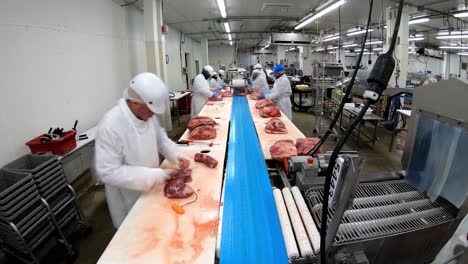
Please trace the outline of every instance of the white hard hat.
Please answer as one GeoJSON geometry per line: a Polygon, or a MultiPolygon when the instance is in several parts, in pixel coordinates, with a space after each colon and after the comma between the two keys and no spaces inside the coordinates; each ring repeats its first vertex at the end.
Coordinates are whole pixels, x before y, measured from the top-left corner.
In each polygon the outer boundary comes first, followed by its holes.
{"type": "Polygon", "coordinates": [[[168,97],[168,90],[166,86],[159,77],[152,73],[145,72],[137,75],[131,80],[129,86],[131,86],[124,91],[124,98],[129,99],[136,102],[145,103],[150,109],[153,113],[157,114],[161,114],[165,112],[165,101],[168,97]]]}
{"type": "Polygon", "coordinates": [[[256,64],[255,66],[254,64],[254,69],[262,69],[262,65],[260,64],[256,64]]]}
{"type": "Polygon", "coordinates": [[[218,69],[218,74],[223,75],[224,75],[225,71],[221,69],[219,71],[218,69]]]}
{"type": "Polygon", "coordinates": [[[215,72],[213,67],[209,65],[207,65],[203,68],[207,71],[208,71],[211,76],[213,76],[217,73],[215,72]]]}
{"type": "Polygon", "coordinates": [[[260,74],[260,70],[258,69],[256,69],[252,71],[252,75],[259,75],[260,74]]]}

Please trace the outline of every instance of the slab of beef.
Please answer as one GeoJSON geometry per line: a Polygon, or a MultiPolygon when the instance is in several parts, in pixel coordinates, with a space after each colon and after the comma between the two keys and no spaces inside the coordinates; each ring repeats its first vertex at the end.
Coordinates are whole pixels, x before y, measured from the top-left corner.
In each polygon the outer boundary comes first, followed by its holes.
{"type": "Polygon", "coordinates": [[[192,140],[205,140],[212,139],[216,137],[216,130],[213,126],[209,125],[201,125],[203,126],[199,126],[194,129],[189,133],[188,138],[192,140]]]}
{"type": "Polygon", "coordinates": [[[265,127],[265,131],[270,134],[285,134],[288,132],[284,123],[278,118],[271,118],[268,122],[265,127]]]}
{"type": "MultiPolygon", "coordinates": [[[[311,154],[307,154],[315,147],[315,145],[319,143],[320,139],[318,138],[298,138],[296,141],[296,146],[298,154],[299,155],[309,155],[311,154]]],[[[323,152],[323,148],[321,147],[318,151],[317,153],[321,153],[323,152]]]]}
{"type": "Polygon", "coordinates": [[[297,156],[297,150],[293,140],[287,139],[289,140],[280,140],[275,142],[270,148],[270,153],[273,159],[280,160],[291,157],[292,156],[297,156]]]}
{"type": "Polygon", "coordinates": [[[221,96],[219,96],[216,98],[210,97],[209,100],[212,101],[222,101],[223,100],[221,96]]]}
{"type": "Polygon", "coordinates": [[[259,113],[261,117],[265,118],[272,117],[280,117],[281,115],[281,113],[279,109],[276,105],[269,105],[271,106],[266,106],[260,109],[259,108],[259,113]]]}
{"type": "Polygon", "coordinates": [[[181,178],[167,181],[164,187],[164,195],[168,198],[185,198],[189,197],[194,193],[193,189],[189,186],[185,184],[184,179],[181,178]]]}
{"type": "Polygon", "coordinates": [[[255,105],[256,108],[258,109],[262,108],[266,106],[275,105],[274,102],[268,99],[261,99],[263,100],[259,100],[255,105]]]}
{"type": "Polygon", "coordinates": [[[195,116],[191,118],[188,124],[188,129],[191,130],[195,129],[197,127],[205,125],[209,125],[213,126],[217,124],[212,118],[204,116],[195,116]]]}
{"type": "Polygon", "coordinates": [[[192,170],[190,169],[187,169],[183,170],[177,170],[175,173],[171,174],[171,180],[182,179],[183,179],[185,183],[193,181],[192,180],[192,176],[191,178],[192,170]]]}
{"type": "Polygon", "coordinates": [[[245,96],[245,92],[238,92],[238,96],[245,96]]]}
{"type": "Polygon", "coordinates": [[[200,162],[204,163],[207,167],[211,168],[215,168],[218,164],[218,161],[210,156],[205,154],[200,153],[196,153],[194,157],[194,159],[196,162],[200,162]]]}
{"type": "Polygon", "coordinates": [[[223,92],[222,96],[225,97],[232,97],[233,96],[231,92],[226,90],[226,91],[223,92]]]}

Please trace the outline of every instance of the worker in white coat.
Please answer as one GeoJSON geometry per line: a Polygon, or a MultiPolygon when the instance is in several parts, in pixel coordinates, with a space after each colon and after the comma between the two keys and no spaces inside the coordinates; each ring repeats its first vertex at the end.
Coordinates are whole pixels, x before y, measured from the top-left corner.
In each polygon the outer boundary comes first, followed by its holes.
{"type": "Polygon", "coordinates": [[[225,85],[224,81],[224,77],[225,71],[221,69],[219,70],[218,71],[218,77],[217,81],[218,87],[221,87],[225,85]]]}
{"type": "Polygon", "coordinates": [[[285,74],[285,70],[284,65],[278,64],[273,67],[273,73],[276,77],[273,87],[269,93],[263,94],[261,95],[261,99],[269,99],[274,101],[277,105],[280,110],[292,121],[292,109],[290,97],[292,93],[291,86],[289,80],[285,74]]]}
{"type": "Polygon", "coordinates": [[[265,78],[266,81],[266,74],[264,70],[263,69],[262,65],[258,63],[259,64],[254,65],[254,70],[259,70],[261,75],[265,78]]]}
{"type": "Polygon", "coordinates": [[[211,77],[209,79],[210,90],[212,91],[216,91],[219,87],[218,82],[218,76],[216,72],[213,73],[215,74],[211,77]]]}
{"type": "Polygon", "coordinates": [[[268,84],[264,76],[265,75],[262,75],[260,70],[257,69],[252,72],[252,81],[251,85],[250,85],[252,89],[260,92],[264,94],[268,93],[270,89],[269,88],[268,84]]]}
{"type": "Polygon", "coordinates": [[[154,74],[146,72],[136,75],[130,82],[130,86],[124,91],[124,95],[113,108],[106,113],[98,125],[95,143],[95,169],[98,177],[105,185],[107,203],[114,226],[118,229],[142,192],[151,190],[155,184],[163,182],[171,177],[173,170],[159,168],[160,162],[159,153],[165,157],[170,163],[176,164],[181,168],[189,168],[190,162],[183,154],[179,152],[176,144],[169,139],[164,129],[160,125],[156,115],[164,113],[165,109],[165,100],[168,100],[168,90],[162,81],[154,74]]]}
{"type": "Polygon", "coordinates": [[[194,80],[192,89],[193,93],[191,105],[191,116],[195,116],[199,114],[199,113],[208,101],[209,97],[217,98],[217,94],[210,90],[210,85],[208,81],[211,77],[215,75],[215,70],[210,66],[208,65],[203,68],[201,73],[196,76],[194,80]]]}

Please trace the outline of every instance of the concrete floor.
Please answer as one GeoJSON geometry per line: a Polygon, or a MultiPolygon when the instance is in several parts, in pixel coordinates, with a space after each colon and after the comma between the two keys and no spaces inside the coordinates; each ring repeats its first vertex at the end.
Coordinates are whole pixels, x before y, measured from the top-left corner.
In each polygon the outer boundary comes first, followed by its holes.
{"type": "MultiPolygon", "coordinates": [[[[73,243],[75,248],[79,250],[79,255],[74,263],[96,263],[97,261],[116,231],[112,224],[106,203],[104,190],[93,188],[95,180],[89,173],[85,173],[78,182],[73,183],[74,187],[80,194],[80,203],[83,211],[87,219],[93,230],[90,234],[84,237],[75,239],[73,243]]],[[[378,134],[379,139],[375,145],[364,143],[359,147],[353,142],[348,142],[343,149],[348,150],[359,150],[359,155],[367,161],[363,173],[374,172],[394,171],[401,170],[400,161],[402,151],[394,150],[390,153],[388,149],[391,135],[385,128],[378,127],[378,134]]],[[[293,112],[293,121],[300,130],[308,137],[314,137],[313,129],[315,117],[311,113],[293,112]]],[[[174,139],[180,138],[185,129],[189,116],[182,116],[180,127],[175,121],[173,130],[168,135],[174,139]]],[[[59,252],[52,260],[47,259],[47,263],[70,263],[70,261],[63,256],[63,252],[59,252]]],[[[332,150],[336,142],[330,138],[325,145],[325,150],[332,150]]],[[[18,263],[4,256],[0,256],[0,263],[18,263]]],[[[399,138],[395,142],[403,140],[399,138]]]]}

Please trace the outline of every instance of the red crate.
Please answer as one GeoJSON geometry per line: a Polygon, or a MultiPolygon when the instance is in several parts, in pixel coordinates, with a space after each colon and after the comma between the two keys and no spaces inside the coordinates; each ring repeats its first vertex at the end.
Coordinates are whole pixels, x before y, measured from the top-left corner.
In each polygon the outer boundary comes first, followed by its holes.
{"type": "Polygon", "coordinates": [[[27,142],[26,144],[30,149],[33,154],[41,152],[51,152],[56,155],[60,155],[62,156],[66,154],[75,148],[76,148],[76,140],[75,138],[76,134],[76,130],[71,130],[63,133],[63,135],[61,138],[47,142],[41,142],[40,138],[42,135],[35,138],[27,142]]]}

